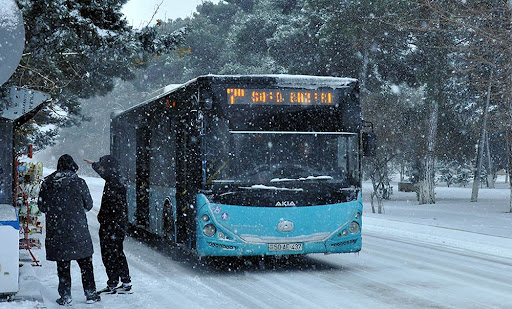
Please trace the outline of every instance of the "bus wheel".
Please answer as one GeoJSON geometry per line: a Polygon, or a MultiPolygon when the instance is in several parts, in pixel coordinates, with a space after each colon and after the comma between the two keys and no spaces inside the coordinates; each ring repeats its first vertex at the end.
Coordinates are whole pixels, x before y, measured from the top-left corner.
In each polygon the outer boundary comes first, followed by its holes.
{"type": "Polygon", "coordinates": [[[164,203],[163,215],[163,233],[164,239],[173,242],[175,242],[174,231],[175,231],[175,227],[171,201],[167,198],[164,203]]]}

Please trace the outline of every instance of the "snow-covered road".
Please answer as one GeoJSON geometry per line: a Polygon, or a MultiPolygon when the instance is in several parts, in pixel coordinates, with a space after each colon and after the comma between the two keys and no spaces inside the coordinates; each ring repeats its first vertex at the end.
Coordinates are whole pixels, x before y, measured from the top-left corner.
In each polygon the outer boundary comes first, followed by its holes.
{"type": "MultiPolygon", "coordinates": [[[[293,259],[240,260],[232,259],[227,262],[208,263],[203,265],[181,253],[179,249],[167,248],[157,243],[150,246],[130,237],[126,243],[126,249],[134,281],[135,295],[106,295],[97,307],[113,308],[335,308],[512,308],[512,281],[509,276],[512,272],[512,260],[433,242],[424,242],[405,237],[398,239],[393,235],[368,232],[364,233],[364,250],[359,254],[331,255],[312,255],[305,258],[293,259]]],[[[77,286],[75,295],[81,295],[77,286]]],[[[104,274],[97,279],[104,279],[104,274]]]]}
{"type": "MultiPolygon", "coordinates": [[[[105,295],[100,303],[89,305],[85,304],[81,290],[79,270],[75,263],[72,269],[74,308],[149,308],[388,308],[512,308],[512,214],[495,208],[503,206],[491,197],[505,198],[507,190],[499,194],[492,191],[488,201],[478,205],[487,212],[487,222],[476,221],[469,210],[459,212],[459,219],[454,219],[458,208],[467,208],[466,203],[453,202],[420,209],[410,198],[397,192],[387,208],[387,215],[373,215],[366,210],[363,231],[363,250],[358,254],[312,255],[303,258],[281,259],[232,259],[222,262],[216,261],[199,262],[175,248],[170,248],[158,242],[148,244],[130,237],[124,242],[134,285],[134,295],[105,295]],[[481,228],[493,223],[501,226],[493,235],[482,232],[481,228]],[[411,213],[408,220],[392,213],[403,213],[408,206],[418,210],[416,215],[411,213]],[[453,211],[443,214],[449,207],[453,211]]],[[[95,244],[94,264],[98,288],[104,287],[106,277],[99,253],[97,233],[99,227],[96,216],[101,196],[102,183],[99,179],[87,178],[96,207],[89,215],[90,228],[95,244]]],[[[57,297],[57,277],[54,263],[43,261],[43,267],[34,270],[41,283],[44,305],[48,308],[58,308],[54,301],[57,297]]],[[[11,308],[0,302],[0,308],[11,308]]],[[[441,199],[444,191],[440,189],[438,194],[441,199]]]]}

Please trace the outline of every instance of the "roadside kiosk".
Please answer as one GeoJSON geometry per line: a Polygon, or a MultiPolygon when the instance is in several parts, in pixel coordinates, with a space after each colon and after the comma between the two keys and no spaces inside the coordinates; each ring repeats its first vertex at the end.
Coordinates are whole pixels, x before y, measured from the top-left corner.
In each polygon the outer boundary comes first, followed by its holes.
{"type": "Polygon", "coordinates": [[[0,275],[0,297],[7,297],[17,293],[19,289],[19,228],[20,230],[19,217],[16,208],[11,205],[5,204],[0,204],[0,275]]]}

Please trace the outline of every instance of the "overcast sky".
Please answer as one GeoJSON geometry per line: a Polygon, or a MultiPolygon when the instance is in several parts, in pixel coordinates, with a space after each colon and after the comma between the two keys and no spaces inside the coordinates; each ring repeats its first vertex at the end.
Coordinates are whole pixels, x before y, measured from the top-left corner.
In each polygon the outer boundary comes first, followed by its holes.
{"type": "MultiPolygon", "coordinates": [[[[184,18],[192,15],[196,10],[197,5],[201,4],[204,0],[130,0],[123,7],[122,12],[125,14],[128,21],[132,26],[139,28],[142,26],[146,26],[151,19],[153,14],[160,3],[161,4],[158,11],[151,23],[154,24],[157,19],[167,20],[168,19],[175,19],[179,17],[184,18]]],[[[217,3],[220,0],[211,0],[211,2],[217,3]]]]}

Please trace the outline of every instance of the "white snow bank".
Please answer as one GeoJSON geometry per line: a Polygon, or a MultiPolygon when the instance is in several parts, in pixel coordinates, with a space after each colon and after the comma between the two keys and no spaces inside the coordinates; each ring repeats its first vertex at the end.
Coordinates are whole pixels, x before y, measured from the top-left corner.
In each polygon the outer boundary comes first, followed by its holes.
{"type": "Polygon", "coordinates": [[[365,217],[363,225],[363,234],[367,234],[377,236],[391,236],[398,241],[408,240],[407,241],[415,240],[416,243],[423,243],[450,248],[455,248],[508,259],[512,259],[512,238],[503,237],[499,237],[461,230],[455,228],[443,227],[438,227],[416,223],[412,223],[372,217],[365,217]]]}

